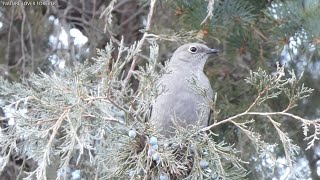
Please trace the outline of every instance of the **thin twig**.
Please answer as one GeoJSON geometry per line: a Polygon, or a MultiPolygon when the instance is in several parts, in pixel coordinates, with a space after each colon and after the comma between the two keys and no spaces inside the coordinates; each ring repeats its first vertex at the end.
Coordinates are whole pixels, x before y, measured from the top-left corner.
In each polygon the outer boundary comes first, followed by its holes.
{"type": "Polygon", "coordinates": [[[22,60],[23,58],[22,64],[23,62],[22,70],[23,68],[23,76],[25,76],[26,61],[25,46],[24,39],[25,41],[24,34],[25,29],[24,31],[24,29],[26,21],[26,14],[24,6],[19,6],[21,7],[21,11],[23,15],[22,16],[21,31],[20,30],[21,34],[21,41],[20,39],[21,44],[22,60]]]}
{"type": "Polygon", "coordinates": [[[243,116],[248,115],[253,115],[266,116],[279,115],[291,117],[302,122],[306,124],[319,123],[320,123],[320,119],[308,120],[310,119],[305,119],[296,115],[290,113],[284,112],[245,112],[241,113],[223,120],[209,126],[202,129],[202,131],[206,131],[211,129],[212,128],[222,124],[226,123],[243,116]]]}
{"type": "Polygon", "coordinates": [[[207,12],[207,16],[205,18],[201,23],[201,25],[205,23],[206,21],[211,19],[213,16],[213,6],[215,2],[214,1],[216,0],[208,0],[207,12]]]}
{"type": "Polygon", "coordinates": [[[288,151],[287,145],[285,144],[291,143],[282,137],[286,137],[286,135],[281,131],[279,127],[280,125],[279,123],[274,120],[269,116],[266,116],[272,124],[276,130],[278,134],[282,144],[285,154],[286,160],[289,165],[288,166],[292,168],[293,167],[292,160],[290,157],[290,153],[288,151]]]}
{"type": "Polygon", "coordinates": [[[125,86],[129,81],[131,77],[136,65],[138,61],[138,57],[137,53],[140,51],[143,44],[145,40],[148,35],[148,31],[150,30],[151,22],[153,14],[156,1],[157,0],[151,0],[149,14],[148,12],[147,22],[145,27],[145,31],[141,39],[138,43],[136,48],[136,52],[134,56],[133,57],[132,63],[127,75],[123,82],[125,86]]]}

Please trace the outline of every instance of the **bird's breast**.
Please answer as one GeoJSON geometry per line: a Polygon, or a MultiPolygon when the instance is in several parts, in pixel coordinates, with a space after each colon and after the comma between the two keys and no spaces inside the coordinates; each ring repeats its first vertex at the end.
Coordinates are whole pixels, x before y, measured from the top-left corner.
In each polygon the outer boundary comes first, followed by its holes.
{"type": "MultiPolygon", "coordinates": [[[[197,83],[201,88],[205,88],[212,92],[212,90],[208,78],[202,73],[198,73],[184,72],[180,71],[175,73],[167,74],[163,75],[158,82],[158,88],[160,95],[156,97],[155,101],[152,108],[151,119],[155,124],[158,129],[162,129],[161,132],[167,136],[174,130],[172,129],[174,125],[171,118],[175,117],[179,126],[186,127],[186,125],[196,124],[202,112],[205,116],[209,116],[210,108],[204,108],[206,103],[205,97],[201,96],[195,89],[193,89],[191,84],[189,80],[193,77],[197,79],[197,83]]],[[[205,126],[207,125],[207,118],[203,118],[200,122],[200,125],[205,126]]]]}

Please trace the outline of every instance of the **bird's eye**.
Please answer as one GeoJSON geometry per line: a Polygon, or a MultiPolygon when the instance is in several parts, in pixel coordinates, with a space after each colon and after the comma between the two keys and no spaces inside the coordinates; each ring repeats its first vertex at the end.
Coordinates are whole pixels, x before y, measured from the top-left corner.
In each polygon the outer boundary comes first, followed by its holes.
{"type": "Polygon", "coordinates": [[[198,49],[194,46],[191,46],[188,51],[191,53],[196,53],[198,49]]]}

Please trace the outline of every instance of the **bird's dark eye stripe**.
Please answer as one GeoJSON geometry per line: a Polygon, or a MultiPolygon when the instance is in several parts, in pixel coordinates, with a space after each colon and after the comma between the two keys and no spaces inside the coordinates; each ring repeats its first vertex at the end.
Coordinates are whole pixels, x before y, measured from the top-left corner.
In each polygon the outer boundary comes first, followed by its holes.
{"type": "Polygon", "coordinates": [[[189,49],[189,52],[193,53],[197,52],[197,48],[193,46],[192,45],[189,49]]]}

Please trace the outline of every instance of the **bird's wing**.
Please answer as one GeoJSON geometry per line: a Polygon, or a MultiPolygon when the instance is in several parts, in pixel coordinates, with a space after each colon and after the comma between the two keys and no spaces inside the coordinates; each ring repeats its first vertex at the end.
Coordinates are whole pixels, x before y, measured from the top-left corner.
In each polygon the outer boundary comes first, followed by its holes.
{"type": "Polygon", "coordinates": [[[210,109],[208,117],[208,120],[207,125],[209,126],[210,125],[210,121],[212,113],[213,113],[212,109],[210,109]]]}
{"type": "MultiPolygon", "coordinates": [[[[208,93],[210,94],[208,94],[211,99],[215,98],[214,97],[214,92],[210,84],[209,80],[208,79],[209,85],[209,92],[208,93]]],[[[208,117],[208,124],[207,124],[209,127],[211,118],[213,112],[214,111],[210,108],[209,114],[208,117]]]]}

